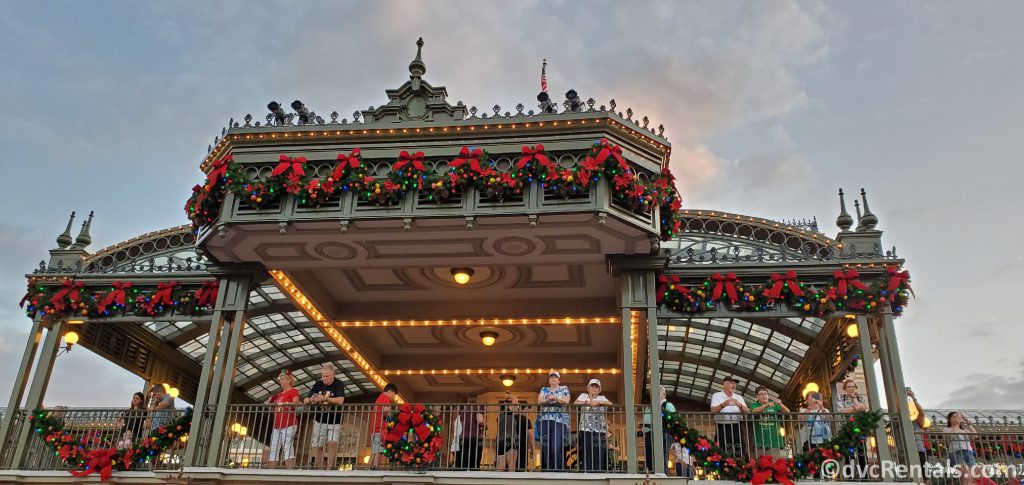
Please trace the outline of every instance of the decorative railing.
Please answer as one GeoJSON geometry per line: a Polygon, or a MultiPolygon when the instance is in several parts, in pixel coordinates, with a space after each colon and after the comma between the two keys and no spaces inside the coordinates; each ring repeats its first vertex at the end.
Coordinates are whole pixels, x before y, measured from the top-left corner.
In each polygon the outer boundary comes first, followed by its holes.
{"type": "Polygon", "coordinates": [[[761,247],[753,247],[739,244],[731,246],[717,247],[699,251],[692,248],[668,249],[669,263],[674,265],[747,264],[809,262],[842,262],[854,260],[865,260],[892,261],[899,260],[894,248],[884,251],[878,243],[866,250],[862,250],[855,244],[850,244],[843,248],[820,245],[803,242],[797,250],[774,251],[761,247]]]}
{"type": "MultiPolygon", "coordinates": [[[[634,111],[630,108],[617,112],[618,105],[613,98],[607,105],[599,105],[591,98],[573,105],[568,100],[563,103],[564,109],[561,113],[529,110],[520,102],[514,108],[514,112],[506,109],[503,113],[500,105],[494,105],[490,108],[491,114],[472,106],[467,110],[468,114],[462,121],[499,119],[508,121],[557,119],[571,113],[588,113],[595,114],[606,113],[616,116],[621,122],[638,131],[642,131],[665,140],[664,125],[652,126],[649,118],[645,116],[634,118],[634,111]]],[[[347,128],[376,125],[363,122],[362,110],[352,112],[352,122],[342,116],[336,111],[332,111],[326,119],[312,111],[305,118],[295,113],[286,113],[280,118],[268,113],[263,121],[255,120],[252,114],[246,114],[241,120],[229,119],[227,126],[222,128],[219,136],[215,137],[212,145],[208,146],[207,153],[212,152],[214,147],[232,130],[245,129],[249,130],[260,129],[274,130],[283,127],[317,127],[321,129],[347,128]]],[[[375,107],[371,106],[367,111],[373,111],[375,107]]],[[[461,101],[456,106],[464,106],[461,101]]],[[[552,105],[556,112],[558,107],[552,105]]]]}

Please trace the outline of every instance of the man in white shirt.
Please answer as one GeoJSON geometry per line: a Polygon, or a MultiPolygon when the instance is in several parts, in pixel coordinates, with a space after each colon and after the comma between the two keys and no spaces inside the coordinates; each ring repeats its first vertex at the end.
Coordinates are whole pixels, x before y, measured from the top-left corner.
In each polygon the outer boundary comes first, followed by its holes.
{"type": "Polygon", "coordinates": [[[745,462],[746,449],[741,422],[743,418],[742,413],[750,412],[742,396],[734,392],[738,382],[734,377],[728,376],[723,379],[723,390],[712,395],[710,407],[710,411],[716,414],[715,418],[717,430],[717,441],[726,454],[745,462]]]}

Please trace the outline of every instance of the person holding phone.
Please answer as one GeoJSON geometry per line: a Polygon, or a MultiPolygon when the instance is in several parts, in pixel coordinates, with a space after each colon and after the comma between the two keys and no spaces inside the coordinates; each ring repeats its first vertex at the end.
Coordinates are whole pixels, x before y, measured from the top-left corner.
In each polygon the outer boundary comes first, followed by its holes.
{"type": "Polygon", "coordinates": [[[715,413],[717,439],[726,454],[744,462],[746,454],[746,445],[741,424],[743,418],[742,413],[751,412],[742,396],[735,392],[738,381],[735,377],[728,376],[723,379],[722,390],[712,395],[710,407],[710,412],[715,413]]]}

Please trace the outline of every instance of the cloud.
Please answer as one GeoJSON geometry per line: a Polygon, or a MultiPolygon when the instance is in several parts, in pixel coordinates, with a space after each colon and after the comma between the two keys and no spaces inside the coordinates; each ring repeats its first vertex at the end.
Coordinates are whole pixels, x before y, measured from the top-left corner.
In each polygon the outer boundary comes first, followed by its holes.
{"type": "Polygon", "coordinates": [[[964,380],[965,384],[950,393],[948,398],[937,407],[942,408],[965,409],[1019,409],[1024,400],[1024,360],[1018,364],[1017,372],[1012,375],[1000,375],[989,373],[972,374],[964,380]]]}

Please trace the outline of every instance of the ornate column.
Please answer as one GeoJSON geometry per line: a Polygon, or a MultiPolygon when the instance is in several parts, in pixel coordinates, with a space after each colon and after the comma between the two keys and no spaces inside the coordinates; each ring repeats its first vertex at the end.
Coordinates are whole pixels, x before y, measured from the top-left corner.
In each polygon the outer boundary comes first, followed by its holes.
{"type": "MultiPolygon", "coordinates": [[[[633,375],[634,363],[631,349],[633,344],[631,328],[632,320],[630,307],[621,306],[621,315],[622,344],[621,348],[622,358],[622,400],[625,416],[624,420],[627,456],[627,473],[637,473],[637,463],[636,408],[633,389],[635,385],[633,375]]],[[[625,301],[627,286],[624,281],[622,286],[623,294],[623,301],[625,301]]]]}
{"type": "MultiPolygon", "coordinates": [[[[0,428],[0,446],[5,446],[11,436],[13,429],[14,418],[18,415],[31,372],[31,366],[35,358],[37,350],[44,334],[41,319],[38,317],[33,320],[31,330],[28,337],[14,385],[0,428]]],[[[22,441],[26,438],[21,436],[22,441]]]]}
{"type": "Polygon", "coordinates": [[[197,456],[202,437],[210,436],[204,432],[210,421],[206,417],[206,411],[210,404],[216,401],[216,392],[220,386],[211,386],[211,382],[218,382],[213,371],[214,365],[220,361],[216,357],[223,341],[221,331],[230,328],[225,323],[232,315],[235,310],[225,310],[230,306],[225,303],[237,301],[238,295],[227,291],[231,288],[229,279],[220,278],[220,286],[225,290],[219,290],[215,304],[208,335],[207,350],[204,356],[202,370],[200,376],[193,414],[191,438],[187,443],[183,460],[183,467],[205,465],[205,457],[197,456]]]}
{"type": "MultiPolygon", "coordinates": [[[[44,398],[57,354],[58,354],[60,341],[63,332],[64,322],[59,320],[54,320],[43,342],[40,357],[33,375],[26,402],[25,407],[29,412],[42,407],[44,398]]],[[[31,423],[26,418],[21,427],[21,433],[11,460],[11,467],[16,468],[21,466],[24,459],[31,432],[31,423]]]]}
{"type": "Polygon", "coordinates": [[[890,413],[896,413],[896,417],[899,421],[900,433],[894,432],[894,439],[906,449],[907,465],[913,467],[922,465],[917,452],[915,434],[910,417],[908,400],[905,392],[906,388],[899,355],[898,344],[894,329],[894,320],[890,309],[886,308],[878,322],[878,335],[880,359],[886,391],[887,402],[890,413]]]}
{"type": "MultiPolygon", "coordinates": [[[[877,378],[875,373],[873,352],[872,352],[870,328],[866,316],[862,314],[856,316],[859,343],[868,396],[870,410],[880,410],[881,406],[877,386],[877,378]]],[[[889,453],[887,434],[883,426],[879,425],[874,431],[879,461],[887,461],[891,460],[889,453]]]]}
{"type": "MultiPolygon", "coordinates": [[[[212,375],[210,394],[204,401],[204,408],[215,407],[212,422],[202,424],[210,427],[206,466],[220,466],[220,458],[228,407],[232,389],[237,358],[242,340],[249,294],[254,280],[251,273],[225,275],[221,277],[218,300],[223,296],[224,300],[219,302],[222,315],[218,320],[222,320],[220,341],[216,348],[218,356],[204,359],[204,373],[209,371],[210,366],[206,365],[206,360],[211,359],[215,360],[216,366],[212,375]]],[[[211,333],[215,330],[211,326],[211,333]]],[[[197,409],[199,400],[197,396],[197,409]]]]}

